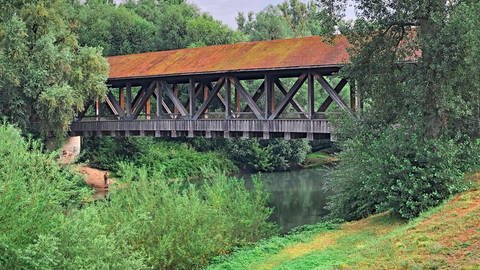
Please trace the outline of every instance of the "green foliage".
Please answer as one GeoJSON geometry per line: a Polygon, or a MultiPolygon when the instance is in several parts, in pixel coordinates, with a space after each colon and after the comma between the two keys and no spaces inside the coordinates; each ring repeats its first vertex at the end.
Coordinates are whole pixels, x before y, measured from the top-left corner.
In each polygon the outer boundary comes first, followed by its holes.
{"type": "Polygon", "coordinates": [[[297,0],[287,0],[276,6],[270,5],[256,14],[252,12],[248,13],[247,17],[242,13],[238,14],[237,19],[238,29],[243,33],[251,40],[269,40],[316,35],[329,35],[335,33],[334,25],[326,22],[332,18],[324,10],[320,9],[314,1],[310,1],[306,4],[297,0]]]}
{"type": "Polygon", "coordinates": [[[474,160],[478,161],[479,154],[467,158],[464,153],[474,153],[473,146],[467,141],[443,138],[435,139],[424,139],[413,130],[407,130],[401,127],[394,127],[381,131],[375,135],[371,135],[366,132],[344,143],[343,150],[340,154],[340,164],[331,187],[336,193],[330,200],[330,208],[332,215],[342,217],[348,220],[356,219],[389,210],[405,218],[417,217],[419,213],[439,204],[445,199],[458,192],[465,189],[468,185],[464,180],[464,172],[472,168],[474,160]]]}
{"type": "Polygon", "coordinates": [[[24,130],[37,129],[46,137],[53,135],[59,138],[66,132],[77,111],[83,109],[85,103],[89,100],[105,94],[106,88],[104,84],[108,73],[108,66],[98,49],[79,46],[70,21],[71,17],[70,6],[64,1],[55,1],[2,1],[0,13],[4,14],[0,19],[0,115],[5,116],[24,130]],[[39,123],[33,128],[35,121],[39,123]]]}
{"type": "Polygon", "coordinates": [[[83,152],[81,160],[87,162],[92,166],[103,169],[106,169],[123,175],[126,171],[121,169],[123,162],[130,162],[134,164],[138,167],[145,167],[149,175],[155,173],[158,177],[161,173],[165,179],[183,179],[198,180],[215,174],[231,172],[235,170],[235,166],[223,155],[211,152],[200,153],[185,144],[171,142],[167,142],[151,138],[95,138],[93,139],[85,139],[83,143],[83,152]]]}
{"type": "Polygon", "coordinates": [[[151,0],[129,1],[119,6],[104,1],[92,0],[78,6],[78,14],[80,25],[78,30],[81,44],[103,47],[105,56],[116,55],[183,48],[239,42],[243,38],[239,33],[233,31],[210,16],[202,13],[194,6],[184,1],[155,1],[151,0]]]}
{"type": "Polygon", "coordinates": [[[91,268],[96,269],[123,265],[142,268],[140,264],[132,264],[130,259],[119,253],[115,248],[118,244],[111,240],[103,233],[106,229],[93,222],[101,214],[97,211],[81,218],[77,215],[81,201],[85,195],[89,194],[81,178],[65,169],[61,169],[56,163],[53,155],[47,155],[43,153],[39,143],[35,141],[24,141],[18,130],[9,125],[0,125],[0,221],[0,269],[80,269],[91,268]],[[98,255],[102,255],[102,260],[98,260],[98,255]]]}
{"type": "Polygon", "coordinates": [[[87,194],[82,179],[65,169],[58,168],[53,155],[43,154],[39,145],[36,141],[25,142],[17,129],[9,125],[1,125],[0,130],[0,225],[0,269],[195,269],[199,269],[207,264],[210,258],[230,251],[235,247],[250,244],[273,233],[276,229],[267,221],[272,211],[266,207],[268,197],[258,181],[251,191],[247,191],[242,181],[218,175],[192,185],[180,178],[170,182],[162,171],[148,170],[146,166],[138,168],[126,162],[121,165],[127,172],[111,192],[108,200],[88,204],[82,200],[87,194]]]}
{"type": "Polygon", "coordinates": [[[227,252],[235,246],[249,244],[272,233],[272,226],[266,221],[272,211],[265,207],[267,198],[263,192],[260,185],[256,185],[253,191],[248,192],[242,181],[218,176],[200,186],[190,185],[181,182],[168,184],[160,173],[147,178],[146,168],[139,168],[129,165],[128,171],[134,171],[133,175],[144,176],[134,180],[130,175],[121,179],[125,186],[110,194],[109,201],[104,207],[101,216],[114,236],[130,246],[137,247],[136,250],[145,252],[148,259],[148,264],[156,269],[198,269],[207,264],[209,259],[213,256],[227,252]]]}
{"type": "Polygon", "coordinates": [[[341,155],[342,163],[332,188],[339,193],[331,199],[333,213],[346,219],[360,218],[376,212],[390,209],[404,218],[412,218],[430,207],[434,206],[464,188],[463,174],[479,164],[478,146],[474,143],[479,136],[480,103],[478,99],[478,58],[471,55],[480,39],[471,29],[478,29],[478,20],[474,14],[480,11],[478,3],[468,2],[445,5],[444,1],[397,1],[387,8],[382,1],[373,1],[372,5],[359,1],[360,20],[346,30],[352,45],[352,64],[342,71],[347,76],[357,81],[365,102],[365,112],[360,115],[361,119],[340,119],[334,120],[339,141],[344,151],[341,155]],[[417,62],[408,65],[405,60],[417,62]]]}
{"type": "Polygon", "coordinates": [[[307,155],[310,151],[310,146],[307,140],[293,140],[289,141],[280,139],[267,140],[249,139],[224,139],[212,140],[200,138],[187,141],[200,151],[206,151],[214,149],[223,152],[240,167],[250,170],[257,171],[272,171],[285,170],[304,161],[307,155]]]}

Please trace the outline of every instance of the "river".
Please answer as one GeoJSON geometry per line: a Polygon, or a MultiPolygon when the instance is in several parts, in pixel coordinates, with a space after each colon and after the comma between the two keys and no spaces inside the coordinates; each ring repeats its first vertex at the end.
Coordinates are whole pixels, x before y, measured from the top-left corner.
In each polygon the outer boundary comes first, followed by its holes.
{"type": "MultiPolygon", "coordinates": [[[[281,228],[281,232],[285,233],[298,226],[318,223],[324,216],[328,214],[328,210],[324,209],[328,194],[324,189],[324,183],[330,177],[331,169],[319,168],[314,169],[310,169],[282,172],[264,173],[258,174],[266,189],[271,195],[269,205],[274,208],[271,220],[277,223],[281,228]]],[[[247,180],[247,184],[251,183],[251,178],[257,174],[242,176],[247,180]]]]}

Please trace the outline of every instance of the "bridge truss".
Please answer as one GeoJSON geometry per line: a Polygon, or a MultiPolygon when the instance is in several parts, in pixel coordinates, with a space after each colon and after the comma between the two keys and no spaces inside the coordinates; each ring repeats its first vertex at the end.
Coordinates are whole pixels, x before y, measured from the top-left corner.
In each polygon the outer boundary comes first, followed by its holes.
{"type": "Polygon", "coordinates": [[[78,119],[71,126],[71,134],[83,136],[144,136],[167,137],[235,137],[286,138],[328,139],[333,129],[326,117],[327,110],[333,102],[339,109],[349,114],[354,114],[361,106],[361,96],[355,88],[355,84],[337,76],[340,66],[317,68],[228,73],[208,75],[194,75],[157,78],[141,78],[110,81],[109,91],[105,99],[91,102],[90,109],[79,115],[78,119]],[[345,102],[341,94],[348,84],[350,89],[348,96],[349,102],[345,102]],[[302,88],[304,93],[303,104],[297,99],[302,88]],[[317,95],[326,97],[320,103],[317,95]]]}

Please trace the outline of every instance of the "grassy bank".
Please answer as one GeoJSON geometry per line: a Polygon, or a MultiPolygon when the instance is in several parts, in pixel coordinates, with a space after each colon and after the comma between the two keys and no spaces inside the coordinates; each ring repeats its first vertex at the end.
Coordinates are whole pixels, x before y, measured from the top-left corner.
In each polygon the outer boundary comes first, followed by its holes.
{"type": "Polygon", "coordinates": [[[476,189],[458,195],[442,205],[427,212],[418,218],[407,223],[386,213],[374,216],[358,221],[346,223],[337,226],[326,224],[310,227],[305,230],[283,238],[277,237],[261,243],[251,248],[238,251],[231,256],[221,258],[208,269],[357,269],[480,269],[480,192],[479,188],[480,173],[474,177],[476,184],[476,189]]]}
{"type": "Polygon", "coordinates": [[[302,168],[313,168],[325,166],[334,166],[339,160],[337,157],[332,154],[326,153],[328,152],[319,151],[317,152],[313,152],[308,154],[304,162],[301,164],[302,168]]]}

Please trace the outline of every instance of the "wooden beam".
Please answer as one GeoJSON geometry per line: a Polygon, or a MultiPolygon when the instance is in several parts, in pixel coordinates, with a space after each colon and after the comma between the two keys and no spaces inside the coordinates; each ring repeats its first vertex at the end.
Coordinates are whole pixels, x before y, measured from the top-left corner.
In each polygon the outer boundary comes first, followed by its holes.
{"type": "MultiPolygon", "coordinates": [[[[225,78],[221,77],[217,82],[212,91],[205,102],[202,105],[196,113],[192,118],[193,120],[197,120],[204,112],[206,112],[208,107],[215,97],[216,97],[220,90],[223,86],[225,82],[225,78]]],[[[208,85],[206,88],[208,89],[208,85]]]]}
{"type": "Polygon", "coordinates": [[[341,80],[333,90],[332,86],[323,78],[323,76],[316,74],[315,77],[320,83],[325,90],[326,90],[329,95],[316,112],[325,112],[332,102],[335,101],[343,110],[347,109],[348,110],[347,106],[338,95],[342,90],[347,83],[347,80],[343,79],[341,79],[341,80]]]}
{"type": "Polygon", "coordinates": [[[142,89],[142,94],[137,95],[140,96],[137,101],[133,106],[132,115],[134,119],[137,118],[145,106],[145,104],[158,86],[158,83],[155,81],[150,84],[150,85],[147,89],[143,88],[142,89]]]}
{"type": "Polygon", "coordinates": [[[291,101],[291,100],[301,87],[305,81],[307,77],[307,74],[302,74],[295,83],[279,104],[275,111],[270,115],[269,120],[273,120],[279,115],[283,112],[286,107],[291,101]]]}
{"type": "Polygon", "coordinates": [[[235,84],[235,109],[236,113],[240,113],[241,109],[241,98],[240,91],[239,91],[237,86],[235,84]]]}
{"type": "Polygon", "coordinates": [[[185,108],[181,102],[173,93],[171,88],[169,87],[168,86],[166,82],[163,81],[159,84],[161,84],[161,86],[169,98],[170,98],[174,105],[178,110],[183,117],[187,116],[188,114],[187,110],[185,108]]]}
{"type": "MultiPolygon", "coordinates": [[[[306,118],[307,114],[298,101],[294,98],[292,98],[290,102],[292,106],[296,111],[304,114],[306,118]]],[[[282,93],[284,95],[286,95],[288,93],[285,87],[281,81],[278,78],[274,80],[277,87],[282,93]]]]}
{"type": "Polygon", "coordinates": [[[117,101],[115,98],[115,97],[111,91],[108,91],[107,94],[106,100],[107,104],[112,112],[113,112],[113,114],[121,118],[122,120],[125,116],[125,113],[121,106],[117,101]]]}
{"type": "Polygon", "coordinates": [[[130,118],[132,113],[132,99],[131,84],[129,83],[127,83],[126,90],[126,95],[125,99],[126,103],[125,105],[126,109],[126,114],[127,118],[130,118]]]}
{"type": "Polygon", "coordinates": [[[315,107],[314,109],[315,104],[314,93],[314,79],[313,74],[309,73],[308,76],[308,88],[307,92],[308,102],[308,110],[307,108],[308,113],[308,115],[307,113],[309,119],[313,119],[312,118],[315,112],[315,107]]]}
{"type": "Polygon", "coordinates": [[[125,108],[125,95],[123,87],[122,86],[119,90],[119,95],[120,107],[124,112],[125,108]]]}
{"type": "MultiPolygon", "coordinates": [[[[194,98],[192,99],[191,98],[189,93],[189,98],[183,107],[188,108],[190,107],[190,100],[194,100],[193,101],[193,107],[195,111],[195,106],[196,102],[195,102],[199,95],[200,91],[201,83],[197,83],[196,86],[192,79],[190,79],[189,82],[189,84],[191,80],[194,86],[194,98]]],[[[189,88],[190,90],[190,85],[189,88]]]]}
{"type": "Polygon", "coordinates": [[[225,103],[224,101],[225,107],[225,119],[230,119],[231,115],[231,84],[230,80],[227,79],[225,82],[225,103]]]}
{"type": "MultiPolygon", "coordinates": [[[[179,100],[179,89],[177,84],[173,84],[172,86],[173,90],[173,93],[177,100],[178,98],[179,100]]],[[[176,107],[178,106],[174,106],[173,110],[174,112],[174,114],[178,114],[179,112],[178,108],[176,107]]]]}
{"type": "Polygon", "coordinates": [[[271,76],[265,75],[264,82],[263,86],[264,84],[265,100],[265,119],[269,119],[267,118],[273,113],[274,109],[274,100],[275,98],[273,88],[274,90],[273,83],[271,76]]]}
{"type": "MultiPolygon", "coordinates": [[[[262,83],[257,89],[254,94],[252,98],[256,103],[263,94],[264,94],[265,88],[265,81],[262,82],[262,83]]],[[[245,106],[243,110],[243,112],[246,112],[251,111],[249,107],[247,106],[245,106]]]]}
{"type": "Polygon", "coordinates": [[[161,108],[163,100],[162,93],[161,94],[161,89],[158,87],[156,87],[154,91],[155,96],[156,100],[156,117],[158,120],[161,116],[161,113],[162,109],[161,108]]]}
{"type": "Polygon", "coordinates": [[[187,103],[188,105],[189,114],[190,118],[192,118],[194,114],[195,106],[195,90],[196,92],[195,81],[194,83],[193,79],[189,79],[189,98],[187,103]]]}
{"type": "Polygon", "coordinates": [[[237,78],[233,77],[229,79],[236,87],[239,93],[246,102],[248,106],[252,109],[253,113],[256,115],[257,119],[264,119],[264,118],[260,109],[256,103],[253,100],[237,78]]]}
{"type": "MultiPolygon", "coordinates": [[[[203,103],[206,103],[209,97],[209,91],[208,84],[204,84],[203,91],[203,103]]],[[[208,114],[208,107],[204,112],[207,114],[208,114]]]]}
{"type": "Polygon", "coordinates": [[[148,96],[145,106],[146,119],[149,120],[151,119],[151,99],[150,101],[151,95],[149,98],[148,96]]]}

